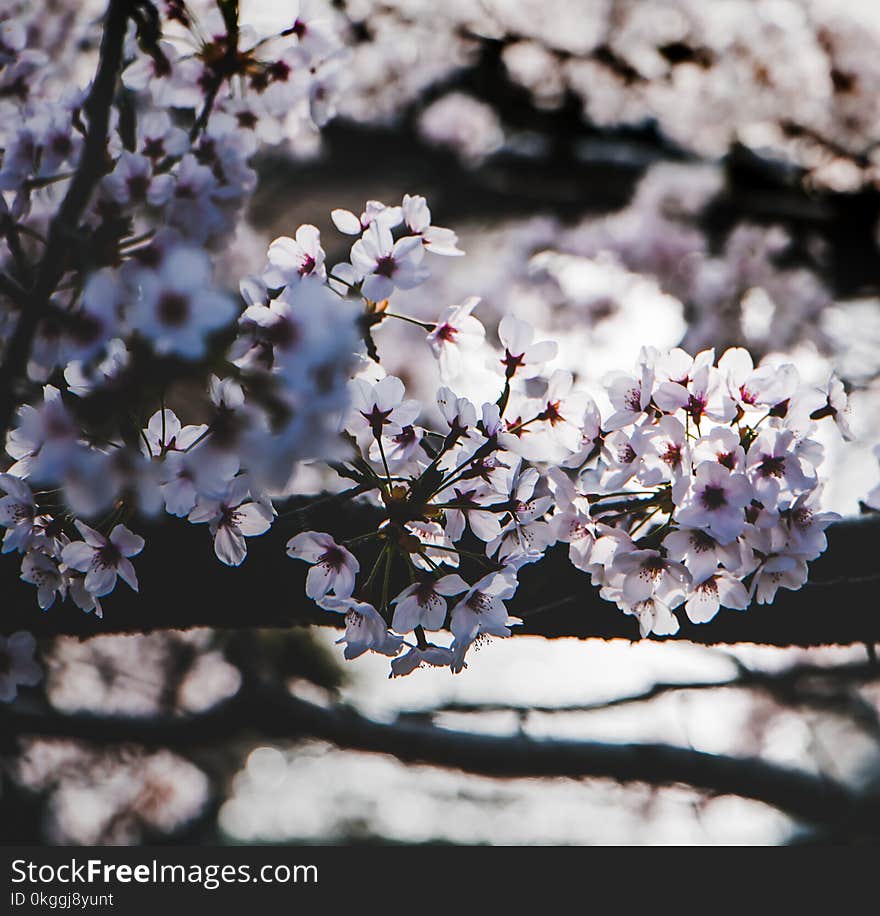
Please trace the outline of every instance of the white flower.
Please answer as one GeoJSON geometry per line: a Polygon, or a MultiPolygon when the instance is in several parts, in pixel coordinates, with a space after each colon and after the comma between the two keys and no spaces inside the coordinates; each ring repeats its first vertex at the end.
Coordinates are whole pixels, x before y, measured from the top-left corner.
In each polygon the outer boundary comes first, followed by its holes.
{"type": "Polygon", "coordinates": [[[0,487],[8,494],[0,500],[0,526],[7,529],[3,540],[2,553],[14,551],[23,552],[29,546],[34,526],[36,512],[33,495],[30,488],[26,482],[10,474],[0,474],[0,487]]]}
{"type": "Polygon", "coordinates": [[[788,429],[771,428],[762,430],[749,449],[746,460],[747,472],[757,497],[767,506],[775,506],[782,490],[795,493],[814,488],[816,481],[816,472],[796,454],[797,443],[794,432],[788,429]]]}
{"type": "Polygon", "coordinates": [[[652,596],[625,609],[624,613],[636,617],[639,623],[640,635],[644,638],[651,634],[664,636],[676,634],[680,627],[678,620],[669,605],[656,596],[652,596]]]}
{"type": "Polygon", "coordinates": [[[663,545],[671,559],[684,563],[695,583],[702,581],[715,572],[719,564],[730,570],[734,570],[740,565],[741,557],[739,541],[735,541],[723,546],[710,534],[701,528],[681,528],[670,533],[663,539],[663,545]]]}
{"type": "Polygon", "coordinates": [[[615,411],[605,422],[605,429],[616,430],[634,423],[643,416],[651,401],[654,378],[653,368],[642,355],[643,359],[636,376],[621,372],[611,373],[606,380],[607,392],[615,411]]]}
{"type": "Polygon", "coordinates": [[[421,578],[402,591],[391,603],[396,605],[392,621],[392,628],[400,633],[409,633],[419,626],[427,630],[438,630],[443,626],[448,608],[445,597],[459,594],[469,589],[468,584],[456,573],[437,579],[427,576],[421,578]]]}
{"type": "Polygon", "coordinates": [[[221,499],[200,498],[187,518],[193,523],[207,523],[214,538],[214,547],[217,558],[226,565],[239,566],[248,554],[245,538],[261,535],[272,525],[273,511],[261,502],[250,502],[250,486],[245,477],[238,477],[231,482],[226,494],[221,499]]]}
{"type": "Polygon", "coordinates": [[[820,503],[821,487],[810,492],[799,495],[787,513],[788,527],[788,535],[784,552],[806,560],[813,560],[823,553],[827,546],[825,530],[832,523],[841,519],[839,513],[818,511],[820,503]]]}
{"type": "Polygon", "coordinates": [[[493,487],[482,482],[473,482],[462,481],[438,493],[437,500],[442,503],[452,503],[454,507],[445,507],[445,533],[453,543],[462,537],[466,523],[470,528],[473,534],[482,541],[489,542],[498,537],[501,532],[500,513],[483,508],[484,505],[490,504],[498,500],[498,494],[493,487]]]}
{"type": "Polygon", "coordinates": [[[580,419],[580,442],[576,451],[561,462],[563,467],[572,468],[579,468],[597,456],[600,452],[602,443],[601,434],[601,418],[599,409],[593,398],[587,397],[582,417],[580,419]]]}
{"type": "Polygon", "coordinates": [[[85,573],[85,589],[94,597],[103,597],[114,590],[118,574],[133,590],[138,591],[138,582],[134,567],[129,558],[140,553],[144,546],[144,538],[134,534],[125,525],[116,525],[107,538],[78,519],[75,524],[84,540],[69,543],[62,549],[62,561],[72,569],[85,573]]]}
{"type": "Polygon", "coordinates": [[[171,195],[174,185],[174,177],[167,173],[154,174],[154,162],[146,156],[123,150],[118,159],[112,172],[102,180],[102,188],[111,199],[124,207],[146,204],[153,206],[159,206],[165,203],[171,195]]]}
{"type": "Polygon", "coordinates": [[[683,410],[698,428],[705,417],[723,423],[733,419],[736,413],[736,407],[718,370],[708,362],[699,366],[685,384],[671,381],[662,383],[654,393],[653,398],[659,409],[671,413],[677,410],[683,410]]]}
{"type": "Polygon", "coordinates": [[[752,489],[744,474],[730,472],[727,468],[714,462],[705,461],[698,465],[687,494],[675,515],[679,524],[686,527],[704,528],[722,544],[728,544],[741,534],[745,525],[744,507],[752,500],[752,489]]]}
{"type": "Polygon", "coordinates": [[[226,220],[215,199],[219,190],[217,178],[212,169],[199,163],[194,155],[186,154],[176,169],[176,180],[172,194],[164,209],[167,224],[174,227],[191,242],[198,244],[206,242],[226,226],[226,220]]]}
{"type": "Polygon", "coordinates": [[[404,400],[405,390],[403,383],[395,376],[386,376],[374,385],[361,379],[354,379],[350,385],[352,404],[349,426],[354,433],[368,429],[376,439],[382,436],[388,437],[399,434],[404,426],[411,425],[418,415],[421,406],[415,400],[404,400]]]}
{"type": "Polygon", "coordinates": [[[371,301],[380,301],[388,298],[395,288],[407,290],[419,285],[429,276],[429,270],[421,264],[424,251],[420,237],[406,236],[394,242],[390,229],[375,220],[351,249],[351,263],[357,274],[363,281],[361,289],[364,296],[371,301]]]}
{"type": "Polygon", "coordinates": [[[624,574],[622,585],[622,597],[625,602],[633,605],[654,595],[669,604],[670,598],[681,590],[683,584],[688,578],[688,573],[683,565],[665,558],[657,550],[635,550],[615,556],[612,572],[624,574]]]}
{"type": "Polygon", "coordinates": [[[847,394],[842,382],[833,375],[828,379],[824,388],[819,393],[824,402],[810,413],[810,419],[817,420],[831,415],[844,440],[849,441],[853,440],[855,436],[850,425],[850,418],[851,410],[847,394]]]}
{"type": "Polygon", "coordinates": [[[501,344],[504,349],[504,356],[500,362],[504,368],[506,380],[516,376],[521,379],[535,377],[540,373],[546,363],[556,356],[559,346],[553,341],[533,342],[534,332],[532,325],[507,313],[499,324],[498,334],[501,344]]]}
{"type": "Polygon", "coordinates": [[[465,253],[457,247],[457,235],[452,230],[431,225],[431,215],[425,198],[417,195],[413,196],[406,194],[403,198],[402,207],[403,221],[411,233],[421,237],[424,247],[429,251],[435,254],[447,256],[460,256],[465,253]]]}
{"type": "Polygon", "coordinates": [[[396,656],[400,651],[403,644],[403,638],[389,632],[387,625],[382,617],[371,604],[359,601],[351,597],[343,598],[328,596],[319,601],[320,606],[328,610],[345,613],[346,631],[338,643],[345,643],[344,657],[348,660],[356,658],[368,651],[374,651],[387,656],[396,656]]]}
{"type": "Polygon", "coordinates": [[[173,354],[190,359],[200,358],[205,352],[207,335],[229,323],[236,315],[236,305],[229,297],[210,288],[211,265],[207,254],[194,248],[180,247],[168,253],[157,271],[143,269],[137,272],[137,298],[128,311],[128,319],[133,328],[149,339],[158,353],[165,355],[173,354]]]}
{"type": "Polygon", "coordinates": [[[7,434],[6,451],[16,461],[8,470],[9,474],[22,477],[30,476],[36,479],[57,479],[69,465],[76,450],[79,431],[78,427],[66,408],[61,398],[61,393],[55,386],[47,385],[43,387],[43,402],[38,408],[27,404],[21,406],[18,411],[18,425],[7,434]]]}
{"type": "Polygon", "coordinates": [[[38,550],[31,550],[23,558],[20,578],[25,582],[32,584],[37,588],[38,605],[43,610],[48,610],[54,603],[58,594],[63,597],[66,591],[66,583],[56,560],[38,550]]]}
{"type": "Polygon", "coordinates": [[[149,450],[149,457],[158,457],[170,451],[177,451],[184,452],[191,448],[208,429],[207,424],[191,425],[183,426],[180,420],[172,410],[166,409],[154,412],[143,431],[145,443],[149,450]]]}
{"type": "Polygon", "coordinates": [[[189,147],[188,137],[184,130],[173,125],[169,113],[161,110],[148,110],[137,118],[137,148],[140,153],[157,163],[161,162],[170,157],[181,157],[189,147]]]}
{"type": "Polygon", "coordinates": [[[496,538],[487,544],[487,554],[491,556],[497,552],[501,560],[532,562],[538,559],[546,548],[552,537],[550,526],[542,520],[552,504],[552,498],[549,494],[535,498],[534,491],[540,479],[539,471],[533,467],[524,468],[519,462],[510,469],[507,487],[509,494],[509,519],[496,538]]]}
{"type": "Polygon", "coordinates": [[[453,391],[446,387],[441,387],[437,393],[437,404],[443,417],[450,429],[450,435],[453,439],[457,439],[464,435],[468,435],[475,427],[478,420],[475,406],[465,398],[457,397],[453,391]]]}
{"type": "Polygon", "coordinates": [[[579,491],[565,473],[559,468],[551,467],[547,473],[548,483],[555,500],[555,510],[549,524],[553,540],[569,544],[569,558],[574,567],[588,572],[587,563],[595,541],[595,530],[590,514],[590,506],[587,497],[579,491]]]}
{"type": "Polygon", "coordinates": [[[477,350],[485,339],[485,330],[481,322],[470,313],[480,301],[479,297],[470,297],[461,304],[448,307],[426,338],[434,356],[438,359],[441,378],[453,378],[461,373],[468,353],[477,350]]]}
{"type": "Polygon", "coordinates": [[[411,560],[418,569],[429,571],[442,564],[455,568],[459,566],[459,555],[453,548],[453,543],[447,531],[437,522],[411,521],[406,524],[407,530],[419,539],[418,551],[411,554],[411,560]]]}
{"type": "Polygon", "coordinates": [[[482,634],[506,637],[510,635],[510,626],[522,622],[519,618],[509,617],[504,601],[512,597],[517,588],[516,573],[511,567],[505,567],[502,571],[490,573],[471,586],[453,609],[450,628],[454,637],[452,671],[458,673],[464,666],[464,657],[471,644],[482,634]]]}
{"type": "Polygon", "coordinates": [[[359,235],[374,222],[390,230],[402,222],[402,207],[389,207],[379,201],[371,200],[366,203],[365,209],[360,218],[350,211],[343,209],[334,209],[331,213],[331,218],[338,231],[348,235],[359,235]]]}
{"type": "Polygon", "coordinates": [[[646,486],[656,486],[665,482],[677,482],[691,472],[690,448],[685,427],[679,420],[671,416],[662,416],[655,426],[647,427],[639,438],[642,466],[639,471],[639,481],[646,486]]]}
{"type": "Polygon", "coordinates": [[[778,366],[765,365],[755,370],[751,356],[744,348],[730,348],[718,359],[718,368],[727,383],[728,392],[739,408],[746,412],[760,408],[772,408],[793,397],[799,382],[799,376],[795,367],[789,364],[778,366]]]}
{"type": "Polygon", "coordinates": [[[532,434],[520,450],[529,460],[550,461],[557,464],[580,449],[583,441],[583,418],[591,399],[583,392],[574,389],[573,375],[566,370],[558,369],[550,376],[544,396],[539,401],[540,408],[537,414],[539,425],[530,427],[532,434]]]}
{"type": "Polygon", "coordinates": [[[731,471],[743,471],[745,467],[745,452],[741,444],[739,435],[733,429],[726,427],[716,427],[708,434],[700,437],[693,446],[693,459],[696,464],[705,461],[716,461],[731,471]]]}
{"type": "Polygon", "coordinates": [[[790,556],[780,554],[767,558],[756,571],[751,586],[751,595],[758,604],[770,604],[774,601],[778,588],[797,590],[803,586],[807,579],[808,569],[806,561],[790,556]]]}
{"type": "Polygon", "coordinates": [[[347,598],[351,596],[354,588],[356,577],[360,567],[358,561],[345,547],[338,545],[330,535],[322,532],[308,531],[296,535],[287,542],[287,555],[296,559],[301,559],[313,566],[306,577],[306,595],[315,600],[321,600],[332,591],[338,598],[347,598]]]}
{"type": "Polygon", "coordinates": [[[749,594],[742,582],[726,571],[719,571],[694,584],[685,603],[685,610],[692,623],[704,623],[714,618],[720,606],[743,611],[749,604],[749,594]]]}
{"type": "Polygon", "coordinates": [[[314,226],[306,224],[299,227],[294,238],[283,236],[275,239],[269,247],[266,265],[261,276],[270,289],[297,283],[306,276],[326,277],[326,270],[324,266],[325,254],[320,242],[320,231],[314,226]]]}
{"type": "Polygon", "coordinates": [[[7,638],[0,636],[0,702],[11,702],[16,698],[18,686],[34,686],[42,679],[42,670],[34,658],[36,643],[32,634],[20,630],[7,638]]]}
{"type": "Polygon", "coordinates": [[[603,442],[601,452],[607,466],[601,476],[601,488],[611,492],[618,490],[628,482],[642,470],[642,464],[639,458],[639,453],[642,449],[641,439],[643,432],[638,428],[629,435],[620,428],[608,433],[603,442]]]}
{"type": "Polygon", "coordinates": [[[118,311],[122,300],[122,292],[119,274],[111,268],[105,268],[89,275],[83,290],[80,309],[73,313],[66,337],[66,354],[68,358],[88,362],[101,352],[110,338],[115,336],[119,329],[118,311]]]}

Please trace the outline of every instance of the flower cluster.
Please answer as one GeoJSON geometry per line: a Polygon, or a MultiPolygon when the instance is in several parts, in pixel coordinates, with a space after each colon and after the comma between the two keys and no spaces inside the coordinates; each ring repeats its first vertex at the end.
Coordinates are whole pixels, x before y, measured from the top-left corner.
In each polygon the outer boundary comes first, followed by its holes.
{"type": "MultiPolygon", "coordinates": [[[[221,22],[198,28],[182,4],[171,4],[172,20],[194,44],[187,52],[133,27],[125,43],[122,81],[132,97],[110,122],[106,162],[83,209],[81,244],[71,246],[28,345],[28,361],[17,381],[30,389],[6,433],[0,504],[3,552],[16,554],[43,610],[67,599],[100,617],[119,580],[137,591],[135,560],[146,544],[128,525],[159,512],[208,528],[219,561],[235,567],[247,558],[247,539],[268,532],[302,462],[312,461],[354,484],[346,495],[373,504],[379,523],[343,541],[326,532],[300,530],[287,541],[287,555],[310,564],[305,595],[329,612],[345,615],[345,657],[372,651],[390,657],[392,675],[405,675],[423,664],[461,670],[471,647],[492,636],[505,637],[520,620],[509,613],[521,570],[556,545],[647,635],[675,633],[679,606],[693,623],[708,622],[719,610],[772,601],[777,589],[800,587],[835,515],[820,510],[822,448],[811,436],[817,422],[833,421],[848,438],[846,393],[833,377],[821,391],[802,384],[793,365],[753,365],[749,353],[644,349],[633,372],[613,372],[601,397],[567,369],[554,368],[559,346],[510,312],[487,334],[471,297],[426,322],[391,306],[429,279],[432,265],[463,254],[454,231],[434,225],[426,199],[408,194],[396,206],[369,200],[360,214],[334,209],[332,223],[351,243],[348,259],[330,266],[318,228],[309,224],[271,242],[264,263],[241,280],[238,297],[214,285],[211,252],[229,238],[256,178],[248,163],[257,145],[299,104],[319,124],[328,111],[339,46],[323,22],[302,11],[278,33],[254,35],[239,27],[232,5],[220,3],[221,22]],[[430,400],[409,398],[403,381],[384,370],[374,331],[395,320],[420,329],[443,382],[430,400]],[[475,361],[485,362],[483,394],[474,400],[453,389],[454,379],[475,361]]],[[[8,264],[0,332],[20,345],[26,302],[15,299],[59,227],[53,215],[65,189],[94,166],[83,158],[83,95],[38,101],[24,81],[20,98],[0,110],[3,155],[0,188],[8,264]]],[[[28,61],[22,37],[8,21],[0,45],[0,74],[5,79],[28,61]]]]}
{"type": "MultiPolygon", "coordinates": [[[[467,649],[485,635],[506,636],[515,622],[504,603],[516,593],[518,571],[556,543],[567,544],[572,565],[590,575],[603,596],[637,619],[642,635],[676,633],[680,624],[673,610],[681,606],[692,623],[709,622],[721,607],[744,609],[750,602],[771,603],[778,588],[796,589],[806,581],[807,563],[824,551],[826,526],[838,516],[819,510],[821,445],[809,437],[818,420],[833,418],[848,437],[845,396],[835,379],[822,391],[802,386],[794,366],[756,368],[744,349],[727,350],[716,363],[711,349],[692,357],[680,349],[663,352],[645,348],[633,373],[612,373],[605,389],[612,411],[603,419],[596,403],[566,371],[545,369],[557,350],[553,341],[535,341],[529,324],[508,316],[498,326],[499,346],[494,363],[498,387],[488,402],[477,405],[441,386],[436,400],[443,423],[431,429],[419,425],[420,404],[406,398],[403,383],[393,376],[354,378],[345,432],[356,451],[345,471],[383,507],[385,518],[376,528],[339,544],[325,533],[305,532],[288,541],[289,555],[312,564],[306,594],[327,610],[346,613],[346,657],[354,657],[369,649],[392,657],[392,675],[406,674],[423,663],[462,669],[467,649]],[[427,635],[449,630],[452,643],[437,646],[427,635]],[[390,587],[404,572],[410,583],[399,592],[390,587]],[[362,567],[360,558],[369,549],[371,565],[362,567]]],[[[470,301],[447,311],[426,336],[441,365],[483,338],[470,301]]]]}

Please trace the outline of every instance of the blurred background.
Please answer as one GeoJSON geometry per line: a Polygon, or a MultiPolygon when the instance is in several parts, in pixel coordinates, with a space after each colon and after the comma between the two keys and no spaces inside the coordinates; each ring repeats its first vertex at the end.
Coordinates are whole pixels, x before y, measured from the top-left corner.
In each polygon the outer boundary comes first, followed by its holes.
{"type": "MultiPolygon", "coordinates": [[[[834,369],[849,389],[857,441],[845,450],[828,437],[826,507],[854,516],[880,475],[873,449],[880,440],[880,52],[880,5],[868,0],[446,0],[340,0],[331,7],[351,49],[336,118],[319,134],[296,136],[263,154],[249,223],[218,264],[229,285],[261,266],[267,242],[307,221],[321,227],[330,263],[348,254],[328,215],[337,206],[360,212],[368,198],[396,204],[405,192],[427,196],[435,224],[454,228],[467,257],[446,261],[425,286],[402,296],[397,307],[428,320],[471,294],[483,297],[478,313],[490,331],[510,311],[561,343],[559,364],[593,389],[610,369],[629,369],[641,346],[748,347],[757,359],[794,361],[806,380],[822,383],[834,369]]],[[[430,722],[460,731],[512,736],[656,742],[778,763],[862,789],[880,779],[880,672],[865,646],[808,650],[518,638],[487,643],[459,677],[432,668],[389,682],[386,660],[363,657],[343,667],[333,631],[215,633],[200,631],[43,642],[45,698],[60,712],[156,718],[202,713],[237,692],[244,668],[251,666],[318,704],[346,704],[379,722],[430,722]]],[[[1,734],[0,842],[89,844],[175,843],[787,843],[823,839],[820,833],[765,804],[678,787],[623,786],[609,780],[490,779],[340,749],[312,740],[282,742],[232,727],[201,746],[154,748],[1,734]]],[[[423,395],[437,382],[423,333],[400,322],[384,322],[375,335],[385,367],[423,395]]],[[[45,23],[75,20],[83,29],[102,4],[71,5],[49,0],[45,23]]],[[[327,483],[306,467],[296,488],[308,494],[327,483]]],[[[242,2],[242,21],[273,4],[242,2]]],[[[477,397],[481,379],[476,370],[460,391],[477,397]]]]}

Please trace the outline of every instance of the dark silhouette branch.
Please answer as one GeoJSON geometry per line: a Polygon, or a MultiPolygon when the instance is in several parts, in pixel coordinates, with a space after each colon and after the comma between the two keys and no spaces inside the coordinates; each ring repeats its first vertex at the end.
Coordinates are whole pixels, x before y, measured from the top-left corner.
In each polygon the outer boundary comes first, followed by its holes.
{"type": "Polygon", "coordinates": [[[123,45],[133,0],[110,0],[103,31],[97,72],[84,108],[88,125],[79,163],[62,202],[50,225],[44,254],[34,271],[34,286],[27,291],[27,299],[6,348],[0,372],[0,440],[4,440],[22,393],[19,388],[24,377],[33,342],[40,320],[49,309],[49,299],[66,269],[69,248],[76,235],[80,219],[98,181],[106,170],[106,147],[110,114],[123,57],[123,45]]]}
{"type": "Polygon", "coordinates": [[[15,735],[72,738],[99,745],[135,744],[148,747],[188,748],[228,743],[233,737],[257,736],[270,739],[319,738],[345,749],[388,754],[403,762],[427,764],[495,778],[539,777],[602,778],[660,786],[679,783],[714,794],[729,794],[764,802],[801,820],[824,825],[875,825],[880,814],[880,796],[861,796],[838,782],[757,759],[723,756],[662,744],[608,744],[600,742],[489,736],[449,730],[415,723],[380,724],[347,707],[323,707],[270,687],[250,687],[205,714],[154,719],[96,715],[87,713],[65,714],[20,703],[0,710],[0,732],[10,741],[15,735]]]}
{"type": "MultiPolygon", "coordinates": [[[[142,589],[137,595],[122,584],[105,601],[105,617],[99,620],[60,600],[47,612],[39,611],[33,587],[19,581],[18,557],[0,557],[0,580],[5,598],[0,633],[7,634],[24,629],[42,636],[67,634],[86,638],[94,635],[205,627],[233,629],[316,624],[339,627],[340,615],[322,611],[303,595],[307,565],[285,556],[285,541],[298,531],[311,528],[331,532],[339,541],[367,532],[379,522],[379,510],[358,500],[301,496],[280,507],[281,516],[267,535],[248,540],[249,554],[242,567],[231,569],[218,563],[206,528],[175,520],[131,525],[147,538],[147,547],[135,560],[142,589]]],[[[880,615],[876,614],[878,574],[874,572],[880,533],[880,515],[839,522],[828,530],[829,548],[811,567],[809,584],[797,592],[780,591],[773,606],[753,606],[746,612],[723,610],[709,624],[693,625],[681,614],[682,626],[677,638],[708,645],[746,642],[782,646],[807,646],[880,642],[880,615]]],[[[587,576],[569,564],[566,545],[556,545],[540,562],[522,569],[520,587],[509,610],[525,620],[514,632],[549,637],[638,639],[637,622],[600,597],[587,576]]]]}
{"type": "Polygon", "coordinates": [[[880,740],[880,715],[871,703],[860,698],[853,686],[880,681],[880,667],[871,660],[834,666],[800,664],[778,671],[762,671],[749,668],[732,658],[740,672],[731,678],[699,681],[657,682],[642,691],[588,703],[544,705],[454,701],[431,707],[401,711],[398,717],[402,720],[430,722],[439,713],[480,714],[500,712],[512,713],[524,720],[534,713],[552,715],[570,713],[586,713],[646,703],[671,693],[698,692],[727,689],[747,689],[760,691],[784,705],[793,708],[826,710],[848,717],[870,735],[880,740]]]}

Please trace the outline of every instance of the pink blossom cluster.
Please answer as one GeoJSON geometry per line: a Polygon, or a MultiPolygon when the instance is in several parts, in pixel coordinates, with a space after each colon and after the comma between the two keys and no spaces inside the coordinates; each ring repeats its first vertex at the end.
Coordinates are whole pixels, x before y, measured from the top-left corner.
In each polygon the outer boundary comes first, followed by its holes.
{"type": "MultiPolygon", "coordinates": [[[[455,231],[435,225],[425,197],[408,194],[395,206],[369,200],[360,213],[334,209],[331,221],[350,245],[348,259],[330,265],[318,228],[307,224],[273,241],[236,296],[214,284],[212,253],[229,244],[255,182],[251,156],[297,105],[320,124],[330,111],[341,45],[323,20],[303,4],[279,32],[260,34],[229,17],[197,24],[183,3],[164,4],[180,40],[148,39],[133,21],[124,45],[123,97],[111,111],[105,159],[79,229],[29,346],[21,401],[6,436],[0,500],[3,552],[16,555],[43,611],[65,600],[96,616],[120,582],[137,591],[136,558],[146,546],[136,520],[164,513],[208,528],[219,561],[236,567],[247,558],[247,539],[268,532],[301,464],[309,461],[355,484],[348,494],[377,508],[378,524],[341,542],[327,532],[301,530],[287,541],[288,556],[309,563],[305,595],[329,612],[345,614],[345,657],[373,651],[391,658],[392,675],[406,674],[423,664],[462,670],[471,646],[491,636],[505,637],[519,620],[508,612],[520,571],[557,544],[646,635],[675,633],[678,609],[700,624],[725,608],[770,602],[779,588],[799,588],[825,545],[824,529],[836,516],[820,510],[822,447],[811,437],[817,422],[834,422],[848,438],[846,393],[834,377],[820,390],[802,384],[795,366],[754,366],[749,353],[644,349],[633,371],[611,373],[601,408],[573,372],[553,366],[560,348],[519,317],[505,313],[492,340],[477,316],[477,297],[444,307],[431,322],[404,313],[406,294],[428,281],[433,266],[462,255],[455,231]],[[372,331],[394,320],[420,327],[443,382],[430,399],[408,398],[403,380],[385,371],[372,331]],[[464,398],[450,386],[475,361],[483,362],[483,396],[464,398]]],[[[82,156],[87,117],[81,90],[45,97],[32,73],[52,70],[45,56],[34,57],[14,19],[5,18],[0,36],[0,143],[0,213],[9,277],[0,300],[0,335],[11,342],[28,304],[15,297],[58,225],[55,217],[72,180],[94,166],[82,156]]],[[[26,660],[11,666],[23,684],[34,676],[26,660]]]]}
{"type": "MultiPolygon", "coordinates": [[[[825,549],[824,529],[839,516],[820,510],[822,446],[810,436],[819,421],[833,421],[849,439],[847,401],[842,385],[832,377],[822,390],[802,384],[794,365],[755,367],[746,350],[729,349],[716,361],[712,349],[691,356],[679,348],[663,352],[645,347],[633,372],[613,372],[605,382],[610,411],[604,412],[568,371],[550,369],[557,343],[537,339],[529,323],[507,315],[498,328],[498,345],[489,363],[498,384],[483,404],[460,397],[445,384],[436,392],[441,425],[420,425],[426,407],[407,396],[403,382],[370,363],[352,379],[344,433],[353,450],[342,470],[384,513],[382,524],[340,543],[324,532],[302,532],[287,542],[289,555],[311,564],[305,593],[325,609],[346,614],[346,658],[372,650],[392,657],[392,675],[406,674],[423,664],[463,669],[468,648],[487,636],[508,636],[518,619],[509,615],[506,602],[516,594],[518,571],[557,544],[567,544],[571,563],[589,575],[604,597],[638,620],[641,634],[671,635],[679,629],[678,607],[695,623],[708,622],[723,607],[736,609],[772,601],[779,588],[798,589],[807,579],[807,564],[825,549]],[[445,632],[452,636],[444,645],[427,640],[445,632]],[[410,582],[401,592],[391,586],[402,578],[410,582]]],[[[428,342],[446,377],[481,350],[485,335],[472,299],[448,309],[433,323],[423,323],[428,342]]]]}

